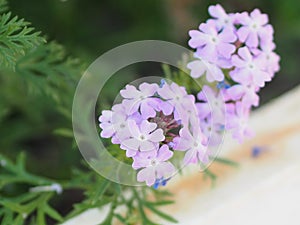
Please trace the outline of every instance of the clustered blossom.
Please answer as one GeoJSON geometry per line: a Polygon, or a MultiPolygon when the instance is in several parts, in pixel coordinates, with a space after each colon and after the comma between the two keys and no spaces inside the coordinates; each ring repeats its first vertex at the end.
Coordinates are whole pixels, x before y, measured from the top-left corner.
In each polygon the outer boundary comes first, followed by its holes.
{"type": "Polygon", "coordinates": [[[99,118],[101,131],[100,135],[104,138],[111,138],[112,144],[119,144],[121,149],[126,150],[126,156],[132,158],[133,162],[132,166],[137,172],[137,182],[144,182],[149,186],[157,187],[165,184],[173,176],[176,171],[173,160],[181,152],[185,152],[182,160],[183,166],[192,163],[207,164],[211,156],[211,149],[221,144],[224,132],[228,131],[232,132],[232,137],[241,142],[247,137],[251,137],[254,133],[249,129],[248,122],[251,108],[259,105],[258,91],[264,87],[266,82],[270,82],[279,68],[280,57],[274,52],[275,46],[273,39],[273,28],[268,22],[268,16],[255,8],[250,14],[246,12],[229,14],[218,4],[209,7],[208,11],[212,18],[208,19],[205,23],[201,23],[198,30],[190,30],[189,46],[195,50],[193,61],[187,64],[191,76],[203,83],[202,89],[196,96],[188,94],[185,88],[173,82],[169,83],[163,80],[160,85],[153,83],[143,83],[136,87],[128,84],[120,93],[123,98],[121,103],[114,105],[111,110],[104,110],[99,118]]]}
{"type": "Polygon", "coordinates": [[[119,144],[121,149],[126,150],[126,156],[133,159],[132,169],[138,170],[137,177],[137,181],[144,182],[149,186],[153,186],[157,187],[161,182],[162,186],[176,171],[171,159],[176,151],[185,151],[184,164],[203,162],[207,162],[208,156],[205,137],[201,131],[194,95],[188,95],[184,87],[179,86],[175,83],[168,84],[164,81],[160,86],[156,84],[143,83],[139,85],[138,89],[132,85],[127,85],[120,93],[123,98],[122,102],[113,106],[111,110],[104,110],[99,118],[100,126],[102,130],[100,134],[102,138],[111,138],[113,144],[119,144]]]}
{"type": "MultiPolygon", "coordinates": [[[[206,82],[211,88],[207,86],[199,93],[203,96],[197,104],[202,131],[205,133],[213,128],[213,132],[221,133],[223,129],[232,131],[233,137],[241,142],[247,137],[251,137],[254,134],[249,130],[247,122],[251,108],[259,106],[259,98],[258,93],[261,88],[265,86],[265,83],[271,81],[275,73],[279,71],[279,65],[280,57],[274,52],[275,46],[273,39],[274,29],[268,22],[268,16],[255,9],[250,13],[246,12],[238,13],[226,13],[222,6],[218,4],[210,6],[208,10],[212,18],[208,19],[206,23],[201,23],[198,30],[191,30],[189,34],[191,38],[189,41],[189,46],[195,49],[194,60],[187,64],[187,68],[191,70],[191,76],[194,78],[206,77],[206,82]],[[223,111],[223,122],[218,121],[220,117],[219,112],[214,105],[212,91],[215,96],[222,95],[222,100],[219,96],[219,103],[223,101],[222,105],[223,111]],[[208,102],[203,98],[204,94],[208,94],[208,102]],[[216,114],[214,119],[211,118],[210,112],[216,114]],[[207,105],[212,105],[211,110],[207,105]],[[219,131],[215,128],[219,127],[219,131]]],[[[219,144],[217,134],[211,135],[211,143],[215,142],[219,144]]]]}

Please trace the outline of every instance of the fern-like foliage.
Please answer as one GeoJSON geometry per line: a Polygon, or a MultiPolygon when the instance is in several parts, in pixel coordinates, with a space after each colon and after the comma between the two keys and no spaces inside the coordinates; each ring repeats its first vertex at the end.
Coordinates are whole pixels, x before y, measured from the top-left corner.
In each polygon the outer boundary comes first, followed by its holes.
{"type": "Polygon", "coordinates": [[[50,199],[55,195],[55,191],[46,191],[42,192],[34,191],[30,191],[25,193],[21,193],[17,196],[9,197],[5,194],[7,184],[11,187],[15,187],[15,185],[20,183],[28,185],[30,187],[53,184],[54,181],[46,178],[34,175],[26,171],[25,164],[25,156],[22,152],[18,157],[16,162],[13,162],[0,154],[0,168],[1,166],[0,183],[1,196],[0,201],[0,220],[2,225],[22,225],[26,223],[26,221],[34,221],[34,224],[46,225],[46,218],[51,218],[58,222],[62,222],[63,218],[49,203],[50,199]]]}
{"type": "MultiPolygon", "coordinates": [[[[16,62],[20,56],[24,55],[28,50],[33,48],[46,41],[40,36],[40,32],[35,32],[35,29],[29,26],[31,24],[23,19],[20,19],[16,16],[13,17],[10,12],[1,15],[0,18],[0,66],[8,67],[14,70],[16,62]]],[[[0,7],[2,11],[5,10],[5,0],[0,3],[4,6],[4,8],[0,7]]]]}
{"type": "Polygon", "coordinates": [[[63,46],[60,45],[55,42],[51,42],[39,46],[30,51],[25,55],[19,58],[16,64],[16,72],[26,83],[30,92],[42,92],[55,100],[58,104],[71,104],[74,90],[81,74],[82,74],[84,66],[78,59],[71,57],[67,54],[63,46]]]}

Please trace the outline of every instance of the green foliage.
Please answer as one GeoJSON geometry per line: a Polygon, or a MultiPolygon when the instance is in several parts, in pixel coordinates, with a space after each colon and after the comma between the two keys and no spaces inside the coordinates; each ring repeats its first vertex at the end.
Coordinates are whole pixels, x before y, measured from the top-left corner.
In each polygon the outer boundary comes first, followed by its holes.
{"type": "Polygon", "coordinates": [[[7,11],[8,9],[7,1],[5,0],[0,0],[0,14],[1,14],[7,11]]]}
{"type": "Polygon", "coordinates": [[[71,105],[72,101],[72,95],[75,89],[78,80],[83,70],[84,66],[78,59],[68,56],[68,55],[63,47],[55,42],[50,42],[50,43],[41,45],[31,50],[17,61],[16,66],[16,72],[26,83],[29,91],[35,93],[43,93],[54,99],[57,103],[62,104],[62,103],[71,105]]]}
{"type": "MultiPolygon", "coordinates": [[[[135,187],[126,187],[108,181],[89,169],[84,165],[74,169],[70,176],[64,179],[48,178],[28,171],[26,167],[25,153],[20,153],[15,162],[2,154],[0,156],[0,220],[3,225],[22,224],[26,223],[44,225],[50,218],[57,223],[62,222],[92,208],[99,208],[107,204],[110,204],[110,211],[103,224],[111,224],[112,219],[116,218],[125,224],[134,224],[138,223],[147,224],[150,220],[145,213],[146,208],[166,219],[175,222],[173,218],[159,211],[156,207],[173,203],[169,201],[164,201],[164,196],[159,196],[160,202],[146,202],[148,188],[141,188],[137,191],[135,187]],[[62,215],[55,207],[55,199],[58,194],[50,185],[60,185],[63,191],[62,196],[70,190],[81,190],[84,194],[84,200],[73,205],[73,209],[66,215],[62,215]],[[116,209],[123,205],[126,209],[127,214],[121,215],[116,213],[116,209]],[[129,193],[130,198],[125,198],[122,193],[129,193]]],[[[10,101],[17,94],[13,88],[16,84],[26,97],[45,101],[52,104],[52,109],[64,117],[65,122],[50,132],[54,134],[67,138],[73,137],[71,127],[71,107],[73,94],[78,80],[84,69],[84,64],[77,59],[70,57],[62,46],[54,42],[43,44],[44,40],[33,28],[28,27],[29,23],[12,16],[10,12],[0,16],[0,79],[4,82],[1,91],[6,94],[0,97],[4,100],[0,102],[1,109],[0,120],[11,125],[6,119],[12,115],[16,107],[25,112],[29,109],[28,114],[35,121],[43,111],[32,114],[33,109],[22,103],[24,99],[18,102],[10,101]]],[[[0,1],[1,12],[6,11],[4,1],[0,1]]],[[[117,156],[116,152],[120,150],[111,145],[112,154],[117,156]]],[[[39,123],[46,122],[46,118],[41,117],[39,123]]],[[[156,190],[154,195],[158,195],[156,190]]]]}
{"type": "Polygon", "coordinates": [[[54,219],[59,222],[62,222],[63,220],[62,216],[49,204],[49,200],[53,197],[54,193],[53,191],[45,192],[38,192],[30,191],[22,193],[22,192],[17,195],[12,196],[11,190],[19,184],[25,184],[29,186],[33,186],[50,185],[55,183],[52,180],[34,175],[26,171],[25,164],[25,156],[22,152],[18,157],[16,163],[14,163],[4,156],[0,155],[1,172],[0,177],[0,196],[1,194],[0,204],[3,208],[0,214],[0,219],[2,216],[2,220],[1,224],[6,225],[19,224],[23,224],[29,216],[32,220],[32,218],[36,212],[36,220],[37,224],[44,225],[46,224],[46,217],[48,216],[54,219]]]}
{"type": "Polygon", "coordinates": [[[32,49],[42,43],[45,42],[44,38],[39,36],[40,32],[35,32],[33,27],[27,27],[31,24],[21,19],[16,16],[13,17],[10,12],[0,16],[0,66],[4,66],[9,67],[14,69],[16,62],[20,56],[24,55],[26,51],[32,49]]]}
{"type": "MultiPolygon", "coordinates": [[[[110,210],[102,225],[110,225],[113,219],[117,219],[124,224],[143,224],[148,225],[155,224],[148,215],[149,211],[167,221],[177,223],[176,219],[160,210],[160,207],[173,203],[171,194],[165,191],[144,187],[130,187],[117,184],[105,179],[93,171],[85,164],[79,164],[75,156],[80,152],[75,150],[71,122],[71,111],[73,96],[77,83],[86,66],[83,62],[69,55],[64,47],[54,42],[45,43],[39,32],[35,32],[28,22],[13,16],[8,12],[0,16],[0,121],[3,125],[0,129],[1,140],[0,169],[0,222],[4,225],[32,224],[45,225],[50,218],[56,223],[61,223],[89,209],[102,207],[108,205],[110,210]],[[72,209],[62,214],[57,206],[72,189],[84,194],[84,198],[72,205],[72,209]],[[21,150],[32,150],[30,145],[41,133],[46,137],[45,144],[39,144],[34,148],[42,151],[21,153],[14,157],[21,150]],[[53,157],[56,153],[55,160],[62,158],[58,168],[54,165],[50,164],[51,171],[43,169],[48,161],[47,156],[53,157]],[[61,193],[54,189],[51,185],[59,185],[64,192],[61,193]],[[37,154],[47,154],[45,160],[42,156],[36,158],[37,166],[33,161],[37,154]],[[74,166],[73,170],[69,169],[67,162],[69,160],[74,166]],[[124,207],[124,213],[117,212],[118,207],[124,207]],[[26,162],[25,155],[29,158],[26,162]],[[152,196],[151,201],[147,197],[152,196]],[[45,170],[42,174],[41,169],[45,170]],[[56,174],[55,169],[59,170],[56,174]]],[[[132,163],[116,145],[108,145],[109,150],[113,156],[121,160],[127,159],[126,163],[132,163]]],[[[168,78],[177,77],[179,83],[187,81],[180,79],[182,72],[174,73],[167,67],[163,68],[168,78]]],[[[6,1],[0,0],[0,14],[7,11],[6,1]]],[[[200,89],[191,83],[183,83],[192,91],[200,89]]],[[[222,160],[223,163],[230,164],[228,160],[222,160]]],[[[215,175],[210,177],[215,180],[215,175]]]]}

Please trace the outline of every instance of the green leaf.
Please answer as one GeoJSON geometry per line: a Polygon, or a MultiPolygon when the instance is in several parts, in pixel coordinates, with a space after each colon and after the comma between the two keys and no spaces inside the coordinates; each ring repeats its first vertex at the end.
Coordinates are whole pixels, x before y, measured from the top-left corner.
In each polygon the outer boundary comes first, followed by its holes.
{"type": "Polygon", "coordinates": [[[37,224],[40,225],[46,225],[45,214],[44,209],[40,207],[39,209],[38,207],[37,214],[37,224]]]}
{"type": "Polygon", "coordinates": [[[21,152],[18,156],[16,162],[17,167],[19,172],[22,173],[24,170],[25,172],[25,166],[26,156],[24,152],[21,152]]]}
{"type": "Polygon", "coordinates": [[[216,162],[224,164],[235,167],[237,167],[240,165],[236,162],[232,161],[233,160],[217,157],[213,160],[216,162]]]}
{"type": "Polygon", "coordinates": [[[13,225],[22,225],[24,221],[23,215],[21,214],[19,214],[15,219],[13,223],[13,225]]]}
{"type": "Polygon", "coordinates": [[[44,208],[45,213],[49,215],[50,217],[60,222],[64,221],[63,220],[62,216],[54,209],[47,204],[46,204],[44,208]]]}
{"type": "Polygon", "coordinates": [[[96,188],[96,192],[95,193],[92,197],[94,198],[94,201],[96,201],[100,200],[103,195],[109,186],[111,182],[108,180],[104,179],[99,188],[95,187],[96,188]]]}
{"type": "Polygon", "coordinates": [[[41,32],[34,32],[34,28],[27,26],[31,25],[23,19],[20,19],[16,16],[12,17],[10,12],[0,16],[0,66],[9,67],[7,68],[15,69],[16,62],[20,56],[25,55],[26,52],[34,48],[45,41],[45,39],[39,36],[41,32]]]}
{"type": "Polygon", "coordinates": [[[216,186],[215,185],[215,183],[217,179],[217,175],[213,173],[208,169],[206,169],[202,172],[204,172],[204,179],[208,178],[211,179],[212,183],[212,187],[216,186]]]}
{"type": "Polygon", "coordinates": [[[18,60],[16,66],[16,72],[24,81],[31,93],[36,94],[44,93],[45,94],[54,100],[58,106],[58,111],[64,115],[67,119],[71,120],[71,108],[74,91],[83,69],[82,65],[78,59],[69,57],[62,46],[54,42],[43,45],[41,45],[29,52],[18,60]]]}
{"type": "Polygon", "coordinates": [[[13,211],[7,210],[6,211],[6,212],[3,217],[1,223],[1,225],[9,225],[13,224],[13,211]]]}
{"type": "Polygon", "coordinates": [[[178,223],[178,221],[176,219],[169,215],[157,209],[151,204],[150,204],[147,202],[144,203],[146,207],[152,211],[154,213],[164,219],[173,223],[178,223]]]}
{"type": "Polygon", "coordinates": [[[119,214],[114,214],[114,215],[118,220],[124,224],[128,223],[127,222],[126,219],[119,214]]]}
{"type": "Polygon", "coordinates": [[[170,200],[166,200],[164,201],[150,202],[148,200],[147,204],[154,206],[161,206],[173,204],[176,202],[170,200]]]}
{"type": "Polygon", "coordinates": [[[71,129],[65,128],[59,128],[53,131],[53,133],[57,135],[59,135],[65,137],[72,138],[74,137],[73,132],[71,129]]]}

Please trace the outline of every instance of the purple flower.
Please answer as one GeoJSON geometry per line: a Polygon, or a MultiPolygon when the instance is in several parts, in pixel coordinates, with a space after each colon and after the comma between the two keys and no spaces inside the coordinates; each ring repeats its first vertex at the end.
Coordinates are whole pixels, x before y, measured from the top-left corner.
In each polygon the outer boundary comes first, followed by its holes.
{"type": "Polygon", "coordinates": [[[159,88],[157,92],[158,92],[159,96],[165,100],[165,101],[160,102],[159,107],[159,108],[163,113],[165,115],[171,115],[173,112],[175,120],[182,120],[183,123],[187,122],[186,112],[189,110],[192,111],[194,110],[194,105],[195,99],[193,95],[188,95],[184,87],[179,86],[175,83],[171,83],[173,84],[164,84],[163,87],[159,88]]]}
{"type": "Polygon", "coordinates": [[[156,102],[155,98],[152,98],[153,96],[156,92],[159,87],[158,85],[154,83],[154,84],[143,83],[139,85],[139,90],[137,90],[135,86],[130,85],[126,85],[125,89],[120,91],[121,96],[125,98],[122,103],[124,106],[128,114],[132,114],[140,110],[141,114],[145,120],[156,115],[156,112],[154,108],[155,108],[156,102]]]}
{"type": "Polygon", "coordinates": [[[134,156],[137,152],[138,151],[144,152],[147,151],[152,151],[157,149],[159,145],[159,142],[164,141],[165,137],[163,134],[163,130],[161,129],[155,129],[157,128],[157,124],[155,123],[151,123],[146,120],[143,120],[139,126],[134,120],[128,120],[129,132],[131,136],[131,137],[121,142],[121,148],[127,150],[127,156],[130,157],[134,156]]]}
{"type": "Polygon", "coordinates": [[[213,119],[215,123],[225,124],[225,107],[226,109],[225,99],[222,91],[217,92],[208,86],[206,85],[202,87],[202,91],[198,93],[197,98],[201,101],[200,103],[196,103],[196,106],[198,111],[198,115],[200,119],[204,119],[210,116],[212,116],[213,119]]]}
{"type": "Polygon", "coordinates": [[[246,12],[239,14],[238,19],[239,23],[242,25],[237,32],[240,41],[244,43],[245,42],[247,46],[251,48],[255,48],[259,46],[259,42],[260,40],[262,44],[263,43],[273,39],[273,29],[271,25],[267,24],[268,22],[268,17],[266,14],[262,14],[259,9],[255,9],[250,13],[250,17],[246,12]]]}
{"type": "Polygon", "coordinates": [[[207,142],[206,146],[217,146],[222,142],[224,127],[224,125],[219,123],[214,123],[214,122],[211,117],[206,118],[208,119],[203,120],[202,119],[200,124],[202,133],[207,137],[207,142]]]}
{"type": "Polygon", "coordinates": [[[123,140],[129,137],[130,135],[127,122],[127,116],[122,105],[118,103],[118,105],[113,106],[112,111],[110,110],[104,110],[103,109],[102,114],[99,118],[100,125],[99,125],[102,130],[100,134],[102,138],[111,138],[112,136],[112,141],[114,144],[118,144],[123,140]]]}
{"type": "Polygon", "coordinates": [[[254,87],[241,85],[238,84],[231,87],[226,91],[229,97],[234,101],[241,101],[245,106],[246,107],[251,108],[249,107],[253,106],[257,107],[259,104],[259,97],[256,92],[258,91],[258,89],[254,87]]]}
{"type": "Polygon", "coordinates": [[[223,8],[220,4],[216,4],[218,5],[213,5],[209,6],[208,10],[210,15],[214,18],[213,21],[215,21],[216,25],[218,30],[221,30],[225,28],[229,28],[234,29],[234,23],[233,25],[234,19],[234,14],[227,14],[223,8]]]}
{"type": "Polygon", "coordinates": [[[213,63],[211,63],[203,59],[199,59],[191,62],[187,64],[187,68],[191,70],[191,77],[196,78],[198,78],[204,75],[205,74],[208,82],[220,81],[224,80],[224,75],[220,67],[219,67],[213,63]]]}
{"type": "Polygon", "coordinates": [[[227,119],[226,128],[227,130],[231,130],[233,138],[237,139],[241,144],[247,136],[249,138],[253,137],[253,131],[248,127],[249,113],[250,113],[249,108],[245,107],[241,102],[237,102],[234,106],[233,104],[233,110],[227,114],[227,119]]]}
{"type": "Polygon", "coordinates": [[[236,49],[235,45],[233,44],[237,38],[232,29],[224,29],[219,33],[214,23],[212,22],[202,23],[199,27],[200,31],[196,30],[192,30],[188,33],[191,37],[189,44],[192,48],[197,48],[197,55],[212,62],[218,61],[218,58],[222,57],[226,59],[229,59],[236,49]]]}
{"type": "Polygon", "coordinates": [[[240,83],[244,85],[252,85],[260,87],[263,87],[266,81],[270,81],[271,79],[270,75],[266,72],[264,71],[263,66],[264,61],[258,58],[253,57],[253,55],[252,55],[247,47],[243,47],[239,49],[238,54],[240,56],[234,55],[232,58],[232,62],[235,67],[234,71],[229,72],[233,80],[240,83]]]}
{"type": "Polygon", "coordinates": [[[170,148],[166,145],[163,145],[158,151],[143,153],[139,153],[135,156],[133,157],[134,161],[132,167],[137,170],[138,169],[142,169],[138,172],[137,176],[137,180],[140,182],[144,182],[145,181],[148,186],[152,186],[155,182],[157,180],[170,176],[175,172],[175,168],[171,162],[167,161],[168,160],[173,156],[173,152],[168,149],[170,148]]]}
{"type": "Polygon", "coordinates": [[[201,133],[200,129],[194,130],[193,134],[192,135],[188,128],[182,128],[180,131],[180,136],[173,139],[175,144],[174,150],[182,151],[186,151],[183,161],[184,165],[186,165],[192,163],[198,163],[199,161],[203,163],[208,163],[209,161],[209,156],[205,144],[207,141],[205,136],[201,133]]]}
{"type": "Polygon", "coordinates": [[[278,55],[274,52],[275,46],[276,45],[272,42],[269,43],[262,46],[262,51],[258,54],[257,58],[263,62],[264,62],[263,64],[265,71],[269,73],[271,78],[272,77],[273,77],[275,73],[279,71],[280,67],[279,63],[280,59],[279,55],[278,55]]]}

